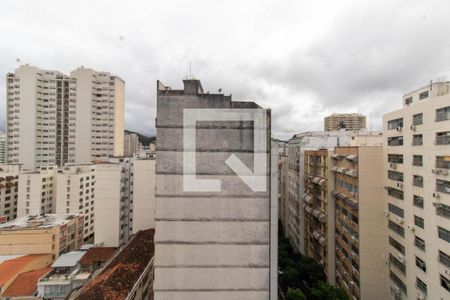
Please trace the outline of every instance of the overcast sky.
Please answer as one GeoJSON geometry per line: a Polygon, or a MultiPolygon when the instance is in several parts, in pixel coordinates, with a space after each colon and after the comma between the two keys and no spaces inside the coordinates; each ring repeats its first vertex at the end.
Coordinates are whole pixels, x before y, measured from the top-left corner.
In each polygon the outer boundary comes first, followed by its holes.
{"type": "Polygon", "coordinates": [[[182,88],[182,78],[189,73],[189,61],[192,61],[192,73],[201,80],[204,88],[213,92],[221,88],[225,94],[232,94],[234,100],[252,100],[264,107],[272,108],[274,137],[288,138],[297,132],[323,129],[323,117],[334,112],[359,112],[367,115],[373,129],[381,129],[381,114],[401,107],[401,97],[405,93],[427,84],[431,80],[450,73],[450,4],[449,0],[300,1],[229,1],[188,1],[184,0],[176,1],[25,1],[2,1],[0,12],[0,103],[1,107],[0,130],[4,130],[5,114],[5,75],[25,62],[45,69],[55,69],[67,73],[79,66],[89,67],[101,71],[109,71],[126,80],[126,128],[150,135],[154,134],[156,79],[173,88],[182,88]]]}

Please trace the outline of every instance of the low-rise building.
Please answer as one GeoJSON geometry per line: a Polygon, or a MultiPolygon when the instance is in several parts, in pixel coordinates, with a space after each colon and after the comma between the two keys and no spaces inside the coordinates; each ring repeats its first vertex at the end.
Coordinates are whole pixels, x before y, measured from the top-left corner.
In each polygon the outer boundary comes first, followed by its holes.
{"type": "Polygon", "coordinates": [[[150,229],[137,232],[132,236],[130,240],[100,271],[95,273],[91,279],[81,288],[70,295],[67,299],[78,300],[105,299],[125,300],[125,299],[148,300],[153,300],[153,290],[154,270],[153,266],[154,258],[154,229],[150,229]]]}
{"type": "Polygon", "coordinates": [[[51,254],[53,261],[62,254],[79,249],[83,243],[84,221],[83,216],[66,214],[64,215],[56,215],[32,215],[23,217],[15,220],[0,224],[0,255],[37,254],[51,254]]]}
{"type": "MultiPolygon", "coordinates": [[[[0,298],[3,298],[5,293],[17,279],[20,275],[28,272],[48,267],[52,260],[52,256],[49,254],[32,254],[28,255],[20,255],[16,256],[4,257],[4,260],[0,255],[0,298]]],[[[0,241],[2,241],[2,237],[0,235],[0,241]]],[[[11,289],[8,293],[12,293],[11,289]]]]}
{"type": "Polygon", "coordinates": [[[71,251],[60,256],[52,265],[52,271],[40,279],[37,285],[38,294],[41,298],[52,300],[65,299],[68,294],[73,290],[83,285],[89,278],[91,274],[90,272],[82,271],[79,261],[86,253],[86,251],[71,251]]]}
{"type": "Polygon", "coordinates": [[[20,274],[0,296],[0,300],[35,300],[39,299],[37,295],[37,284],[40,278],[44,276],[53,269],[49,267],[45,267],[20,274]]]}

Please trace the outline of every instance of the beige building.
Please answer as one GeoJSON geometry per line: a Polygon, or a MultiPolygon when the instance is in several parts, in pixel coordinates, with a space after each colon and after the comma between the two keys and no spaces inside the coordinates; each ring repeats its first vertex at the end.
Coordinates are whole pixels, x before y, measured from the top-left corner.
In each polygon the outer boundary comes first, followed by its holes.
{"type": "Polygon", "coordinates": [[[107,162],[99,162],[96,166],[95,201],[94,210],[95,220],[94,225],[95,239],[95,243],[104,243],[105,246],[113,247],[117,247],[127,242],[130,236],[140,230],[155,228],[155,159],[112,158],[107,162]]]}
{"type": "Polygon", "coordinates": [[[55,210],[56,214],[78,214],[84,216],[84,237],[85,241],[93,241],[94,235],[94,215],[95,193],[95,165],[74,165],[61,168],[57,171],[56,175],[55,196],[56,208],[55,210]]]}
{"type": "Polygon", "coordinates": [[[25,171],[19,174],[18,186],[19,184],[18,195],[17,214],[18,218],[28,215],[51,214],[55,213],[55,209],[56,203],[55,196],[56,176],[57,166],[50,166],[46,167],[42,166],[36,171],[25,171]]]}
{"type": "Polygon", "coordinates": [[[364,146],[336,147],[330,163],[334,185],[332,193],[335,204],[335,239],[336,285],[343,288],[350,299],[388,299],[386,286],[387,282],[386,247],[385,242],[387,231],[384,225],[384,202],[379,200],[383,198],[383,146],[364,146]]]}
{"type": "Polygon", "coordinates": [[[124,136],[124,156],[128,157],[132,157],[136,154],[141,151],[141,145],[139,140],[139,136],[135,133],[125,133],[124,136]]]}
{"type": "Polygon", "coordinates": [[[319,150],[311,150],[305,151],[304,156],[305,192],[303,198],[305,202],[304,208],[305,212],[304,226],[305,248],[306,255],[312,258],[321,264],[328,279],[328,283],[335,284],[335,252],[332,250],[335,249],[334,230],[334,201],[331,201],[331,193],[333,185],[333,179],[329,165],[331,160],[332,150],[321,149],[319,150]]]}
{"type": "Polygon", "coordinates": [[[4,221],[10,221],[16,218],[17,216],[18,190],[18,180],[21,169],[21,165],[0,165],[0,218],[4,221]]]}
{"type": "Polygon", "coordinates": [[[42,215],[38,216],[35,215],[19,218],[15,220],[0,224],[0,255],[40,254],[51,254],[53,260],[64,253],[79,249],[83,242],[83,232],[84,222],[82,216],[74,215],[42,215]]]}
{"type": "Polygon", "coordinates": [[[450,105],[449,82],[436,82],[404,95],[403,100],[403,108],[389,113],[383,116],[383,124],[385,140],[384,154],[385,178],[386,219],[385,223],[388,229],[388,252],[390,264],[389,277],[389,291],[392,299],[448,299],[450,294],[450,181],[449,173],[450,165],[450,105]]]}
{"type": "Polygon", "coordinates": [[[353,113],[335,113],[331,115],[324,118],[324,131],[333,131],[341,129],[352,130],[358,130],[367,128],[366,125],[366,116],[361,114],[353,113]]]}
{"type": "Polygon", "coordinates": [[[12,73],[7,74],[7,163],[21,163],[27,169],[34,170],[41,166],[55,165],[62,166],[66,163],[88,163],[97,158],[106,158],[116,155],[123,155],[124,83],[121,79],[106,72],[98,72],[85,68],[80,68],[74,71],[68,76],[58,71],[44,70],[24,64],[12,73]]]}

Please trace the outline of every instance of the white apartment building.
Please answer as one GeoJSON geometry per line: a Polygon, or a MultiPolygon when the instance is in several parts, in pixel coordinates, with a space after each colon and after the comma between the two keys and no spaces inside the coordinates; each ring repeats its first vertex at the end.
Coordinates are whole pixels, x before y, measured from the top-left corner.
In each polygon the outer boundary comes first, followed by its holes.
{"type": "Polygon", "coordinates": [[[388,258],[390,264],[389,277],[389,293],[393,299],[449,299],[450,295],[450,119],[450,82],[436,82],[404,95],[402,108],[384,115],[383,120],[385,143],[384,148],[386,215],[388,258]]]}
{"type": "Polygon", "coordinates": [[[155,160],[151,159],[112,158],[105,162],[99,162],[96,166],[96,184],[95,189],[96,195],[94,209],[95,220],[94,224],[95,238],[95,243],[103,242],[105,246],[117,247],[127,242],[131,235],[142,229],[155,228],[155,160]]]}
{"type": "Polygon", "coordinates": [[[6,134],[4,133],[0,133],[0,164],[5,164],[6,162],[6,134]]]}
{"type": "Polygon", "coordinates": [[[139,137],[137,134],[133,133],[125,133],[124,136],[124,156],[127,157],[132,157],[136,154],[141,150],[141,145],[139,141],[139,137]]]}
{"type": "Polygon", "coordinates": [[[44,70],[24,64],[12,73],[7,74],[7,145],[6,149],[7,163],[21,163],[27,169],[34,170],[41,166],[55,165],[62,166],[66,163],[89,163],[93,160],[123,154],[124,83],[121,79],[106,72],[98,72],[85,68],[80,68],[74,71],[68,76],[58,71],[44,70]]]}
{"type": "Polygon", "coordinates": [[[26,171],[19,174],[18,186],[19,186],[18,192],[17,217],[20,218],[29,215],[54,214],[56,205],[55,196],[56,174],[57,166],[50,166],[46,167],[42,166],[36,171],[26,171]]]}
{"type": "Polygon", "coordinates": [[[95,193],[95,165],[74,165],[70,166],[66,166],[58,170],[56,176],[56,214],[78,214],[84,216],[84,238],[85,242],[91,242],[94,237],[94,215],[95,193]]]}
{"type": "Polygon", "coordinates": [[[18,180],[21,169],[21,165],[0,165],[0,223],[13,220],[17,217],[18,187],[18,180]]]}

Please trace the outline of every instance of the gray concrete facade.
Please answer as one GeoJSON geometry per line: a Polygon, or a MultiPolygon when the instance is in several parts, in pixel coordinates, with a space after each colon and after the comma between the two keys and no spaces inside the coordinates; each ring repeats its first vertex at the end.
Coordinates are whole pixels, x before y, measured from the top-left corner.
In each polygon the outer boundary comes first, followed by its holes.
{"type": "Polygon", "coordinates": [[[154,288],[155,300],[202,299],[232,300],[241,299],[258,300],[277,299],[277,175],[276,150],[273,159],[271,141],[270,110],[264,110],[253,102],[234,102],[229,95],[204,93],[200,80],[184,80],[184,90],[173,90],[157,82],[157,98],[156,187],[155,279],[154,288]],[[266,117],[264,128],[256,128],[251,121],[202,121],[196,123],[196,149],[187,149],[196,152],[196,179],[218,179],[222,182],[220,192],[185,191],[183,185],[183,109],[202,109],[262,109],[266,117]],[[267,140],[266,161],[266,191],[255,192],[240,179],[224,162],[234,153],[250,170],[253,170],[253,150],[255,129],[265,131],[267,140]]]}

